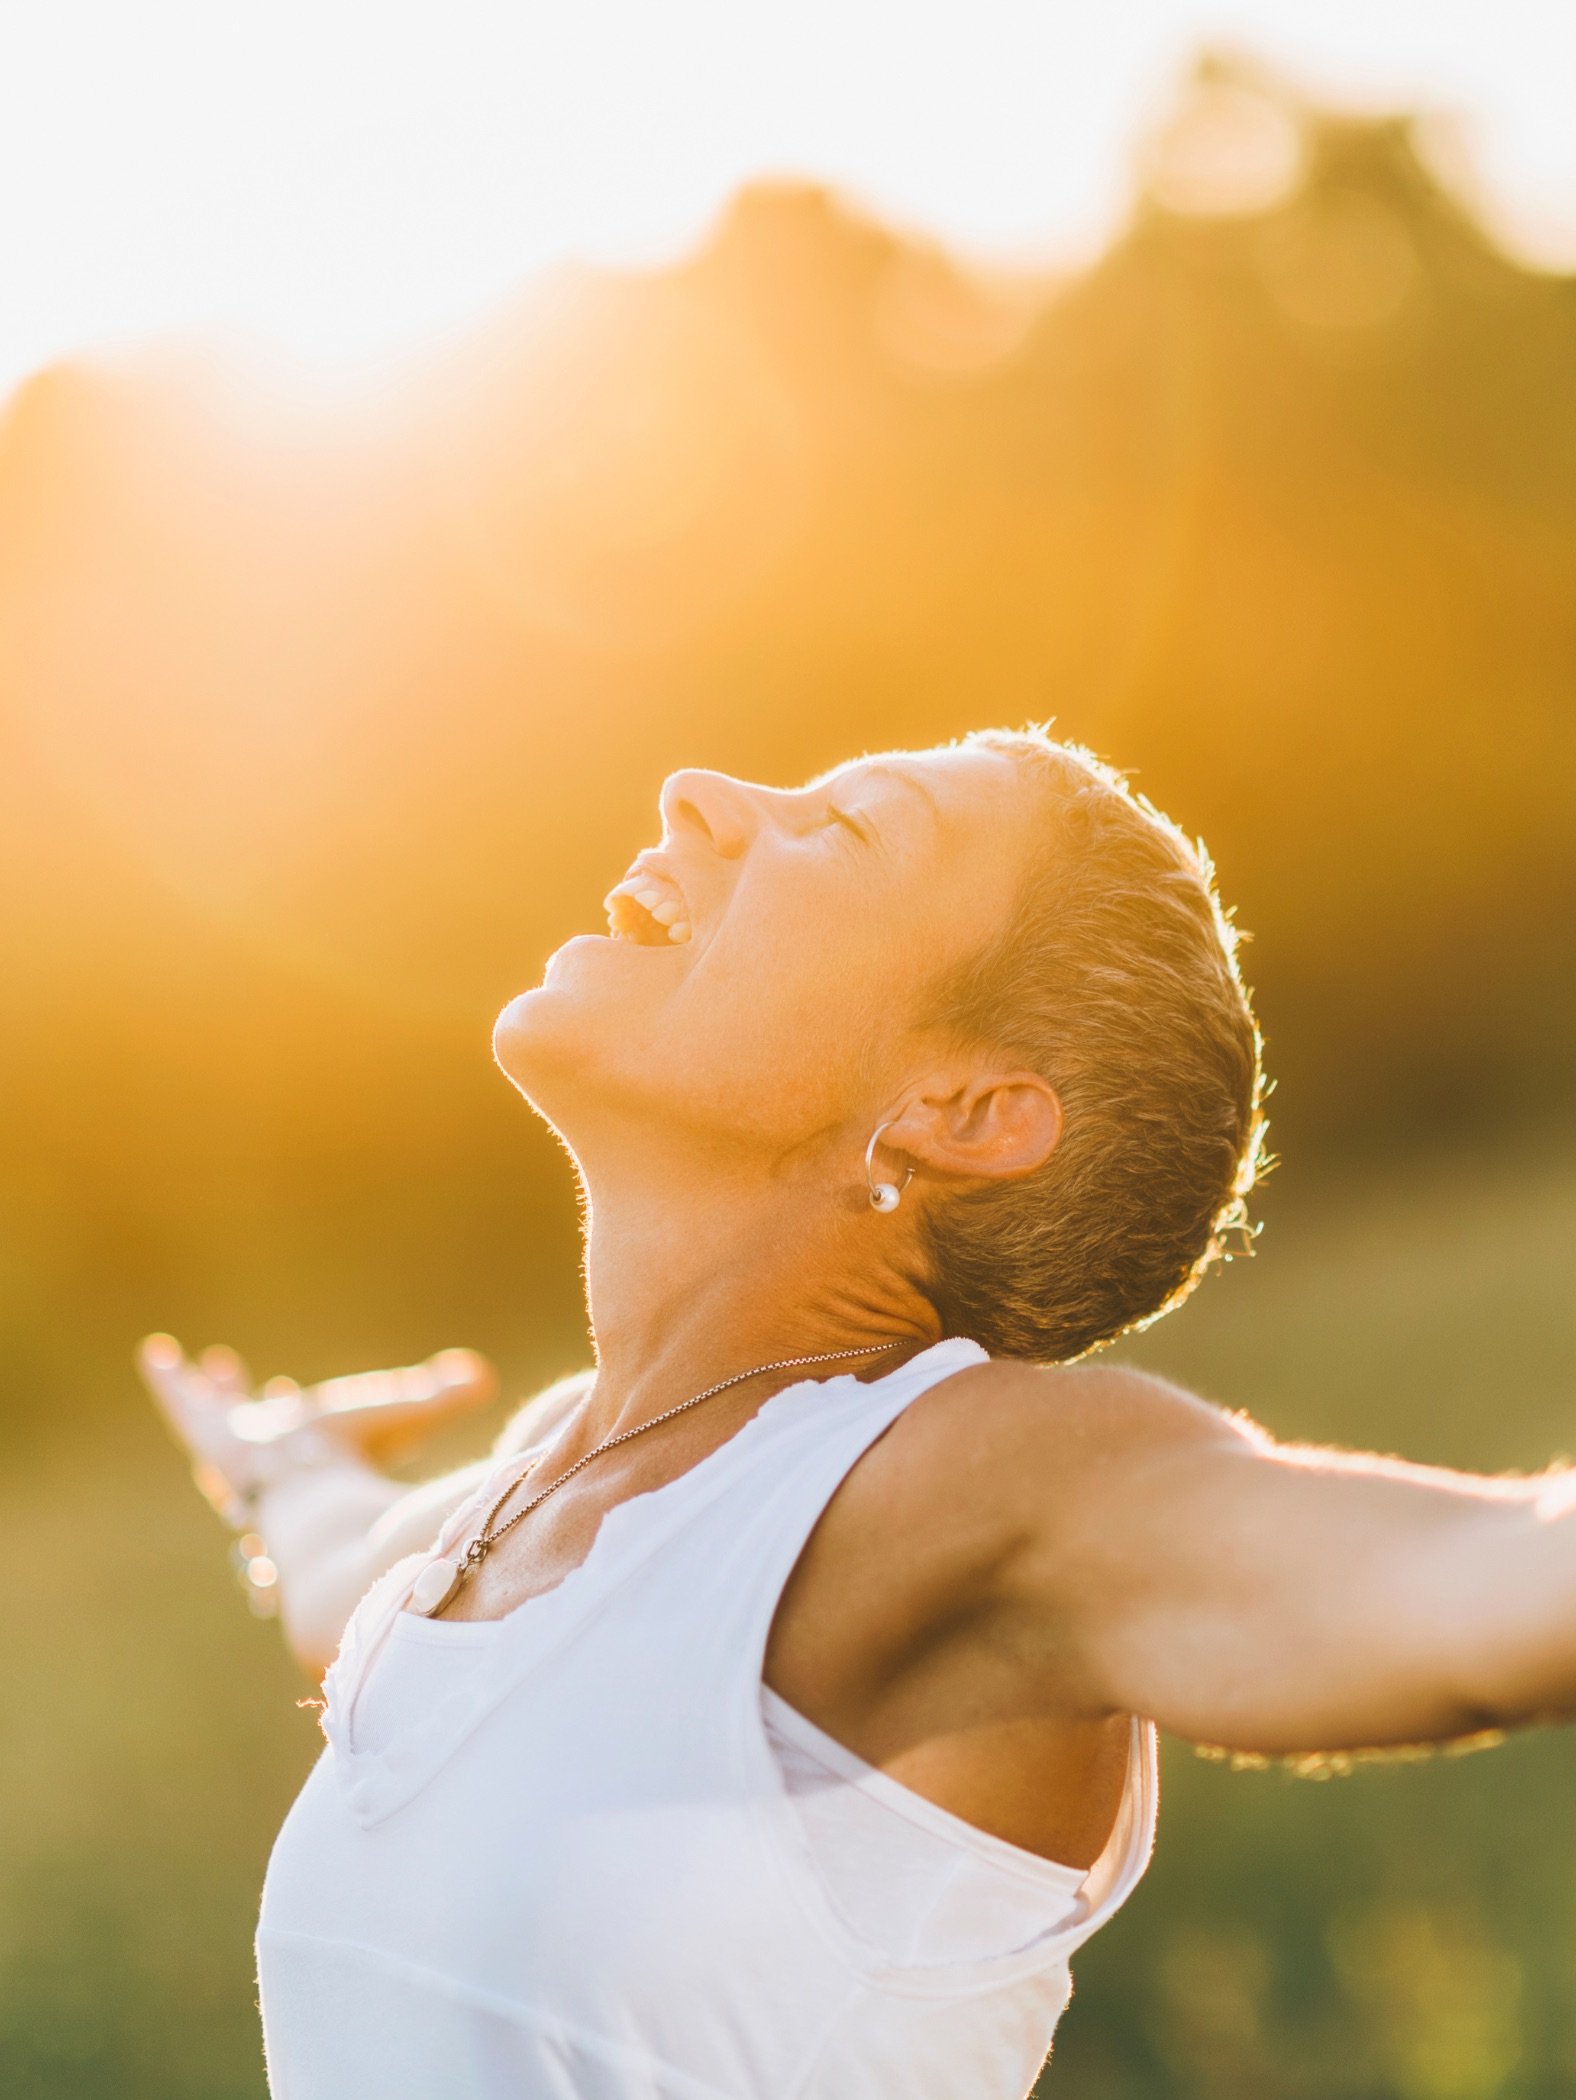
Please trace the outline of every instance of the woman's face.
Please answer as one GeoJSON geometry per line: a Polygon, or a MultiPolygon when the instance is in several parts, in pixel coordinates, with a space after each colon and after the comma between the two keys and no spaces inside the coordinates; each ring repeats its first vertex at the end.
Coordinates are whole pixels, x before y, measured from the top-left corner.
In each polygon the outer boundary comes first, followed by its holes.
{"type": "Polygon", "coordinates": [[[549,958],[541,984],[511,1001],[496,1022],[493,1047],[500,1066],[574,1144],[577,1122],[614,1111],[776,1159],[888,1112],[930,1050],[915,1029],[920,1000],[938,971],[979,951],[998,935],[1012,907],[1030,839],[1031,795],[1021,767],[1001,752],[969,747],[886,754],[845,765],[800,789],[776,790],[704,770],[676,772],[661,790],[662,844],[643,853],[609,898],[610,931],[572,938],[549,958]]]}

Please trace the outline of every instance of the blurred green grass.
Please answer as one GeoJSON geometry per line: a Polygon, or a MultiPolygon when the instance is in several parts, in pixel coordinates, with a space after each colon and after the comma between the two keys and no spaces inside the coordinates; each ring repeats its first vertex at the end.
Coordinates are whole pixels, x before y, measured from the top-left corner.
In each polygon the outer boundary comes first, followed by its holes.
{"type": "MultiPolygon", "coordinates": [[[[263,2090],[249,1935],[271,1838],[320,1743],[308,1695],[269,1625],[252,1622],[225,1569],[224,1538],[115,1352],[123,1338],[101,1325],[56,1326],[43,1302],[29,1312],[55,1408],[32,1418],[1,1485],[8,1726],[0,1746],[0,2092],[75,2100],[256,2100],[263,2090]]],[[[1576,1829],[1566,1809],[1574,1746],[1547,1732],[1489,1752],[1316,1784],[1279,1773],[1232,1773],[1168,1745],[1159,1851],[1146,1884],[1081,1959],[1049,2089],[1073,2100],[1553,2100],[1576,2085],[1576,1829]]],[[[1209,1281],[1193,1304],[1123,1350],[1291,1437],[1349,1442],[1488,1470],[1534,1468],[1576,1443],[1576,1141],[1561,1135],[1316,1182],[1299,1167],[1271,1178],[1259,1254],[1209,1281]]],[[[571,1335],[502,1331],[463,1336],[497,1352],[514,1393],[574,1360],[571,1335]]],[[[306,1342],[331,1316],[305,1273],[291,1283],[306,1342]]],[[[481,1442],[485,1422],[426,1458],[429,1467],[481,1442]]],[[[356,1308],[357,1334],[377,1329],[376,1312],[356,1308]]]]}

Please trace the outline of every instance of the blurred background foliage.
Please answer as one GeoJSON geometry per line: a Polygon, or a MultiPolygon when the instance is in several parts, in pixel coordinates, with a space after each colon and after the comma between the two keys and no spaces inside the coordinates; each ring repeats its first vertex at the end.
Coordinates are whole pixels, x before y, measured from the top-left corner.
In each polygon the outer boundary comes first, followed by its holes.
{"type": "MultiPolygon", "coordinates": [[[[748,190],[684,265],[649,275],[556,274],[446,353],[335,399],[202,345],[40,373],[0,419],[0,1077],[6,1108],[0,1206],[7,1728],[0,1754],[0,2088],[8,2094],[255,2100],[262,2090],[248,1943],[270,1838],[319,1744],[304,1684],[227,1584],[222,1538],[132,1381],[130,1344],[155,1325],[310,1379],[466,1341],[496,1356],[513,1398],[586,1357],[564,1162],[489,1063],[491,1019],[651,837],[662,774],[698,762],[787,783],[852,753],[1052,714],[1207,840],[1241,922],[1278,1085],[1262,1246],[1131,1350],[1292,1437],[1337,1439],[1485,1469],[1535,1467],[1575,1441],[1576,715],[1576,284],[1498,253],[1453,189],[1420,125],[1312,109],[1251,67],[1211,60],[1143,150],[1141,199],[1099,264],[1063,280],[989,273],[805,185],[748,190]]],[[[1158,1860],[1141,1895],[1084,1956],[1052,2088],[1076,2100],[1549,2100],[1576,2087],[1576,1854],[1567,1739],[1315,1784],[1170,1757],[1158,1860]]]]}

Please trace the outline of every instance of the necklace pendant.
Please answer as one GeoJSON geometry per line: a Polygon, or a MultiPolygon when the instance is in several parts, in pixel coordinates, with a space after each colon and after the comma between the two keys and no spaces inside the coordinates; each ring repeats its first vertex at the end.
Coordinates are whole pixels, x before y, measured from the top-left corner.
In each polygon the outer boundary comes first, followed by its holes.
{"type": "Polygon", "coordinates": [[[430,1617],[442,1610],[453,1598],[462,1586],[468,1570],[468,1562],[464,1555],[439,1556],[428,1563],[415,1578],[409,1597],[410,1607],[419,1614],[430,1617]]]}

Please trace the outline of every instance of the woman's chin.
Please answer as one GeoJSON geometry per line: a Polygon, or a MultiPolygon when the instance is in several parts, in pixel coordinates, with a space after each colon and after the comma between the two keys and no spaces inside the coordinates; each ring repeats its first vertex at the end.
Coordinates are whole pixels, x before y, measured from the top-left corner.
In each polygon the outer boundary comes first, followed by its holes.
{"type": "Polygon", "coordinates": [[[563,1033],[565,1017],[561,1010],[566,1003],[545,976],[541,984],[515,995],[498,1014],[492,1030],[492,1051],[495,1062],[517,1084],[524,1084],[533,1063],[539,1057],[546,1041],[563,1033]]]}
{"type": "Polygon", "coordinates": [[[497,1016],[492,1033],[493,1058],[510,1078],[523,1085],[543,1059],[568,1050],[582,1054],[623,1004],[632,980],[630,961],[645,962],[651,952],[604,935],[583,934],[564,942],[547,960],[540,983],[512,998],[497,1016]]]}

